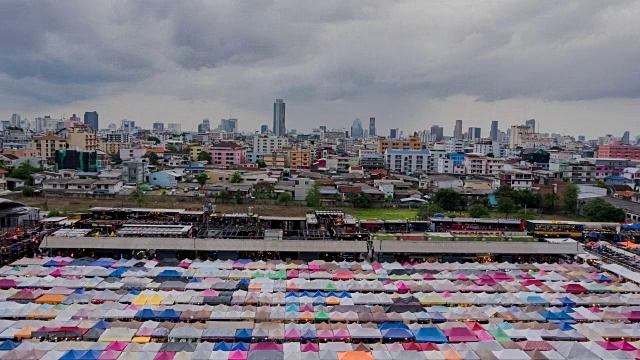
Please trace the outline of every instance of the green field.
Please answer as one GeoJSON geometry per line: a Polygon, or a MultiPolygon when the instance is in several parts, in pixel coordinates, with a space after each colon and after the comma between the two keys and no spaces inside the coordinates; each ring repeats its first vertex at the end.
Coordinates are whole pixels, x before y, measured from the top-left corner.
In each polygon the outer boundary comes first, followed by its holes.
{"type": "Polygon", "coordinates": [[[355,217],[355,218],[365,220],[379,220],[383,219],[388,220],[396,220],[400,219],[404,220],[408,218],[411,219],[415,218],[418,209],[387,209],[375,208],[373,209],[350,209],[345,211],[355,217]]]}

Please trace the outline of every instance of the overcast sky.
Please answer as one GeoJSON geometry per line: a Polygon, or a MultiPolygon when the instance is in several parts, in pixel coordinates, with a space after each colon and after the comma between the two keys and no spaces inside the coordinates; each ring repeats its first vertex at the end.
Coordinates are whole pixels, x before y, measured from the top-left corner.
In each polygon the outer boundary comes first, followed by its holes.
{"type": "Polygon", "coordinates": [[[594,136],[631,130],[634,136],[639,134],[640,94],[640,2],[590,0],[568,1],[423,1],[286,0],[178,1],[54,1],[4,0],[0,2],[0,118],[7,119],[15,112],[30,118],[47,115],[57,117],[97,110],[103,127],[127,117],[148,128],[153,121],[181,122],[184,129],[194,129],[205,116],[217,125],[220,118],[237,117],[241,131],[257,130],[261,124],[272,124],[273,100],[283,98],[287,105],[287,127],[305,131],[323,124],[329,127],[349,127],[353,119],[376,116],[379,132],[387,135],[390,127],[399,127],[406,132],[443,125],[447,134],[452,132],[454,119],[464,119],[464,127],[481,126],[486,137],[491,120],[499,120],[502,129],[535,117],[542,131],[594,136]]]}

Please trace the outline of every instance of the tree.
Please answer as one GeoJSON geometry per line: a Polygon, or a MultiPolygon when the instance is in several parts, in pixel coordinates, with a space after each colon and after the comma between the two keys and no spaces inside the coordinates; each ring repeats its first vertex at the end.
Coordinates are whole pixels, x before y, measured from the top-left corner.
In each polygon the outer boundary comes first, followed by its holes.
{"type": "Polygon", "coordinates": [[[469,212],[470,216],[474,218],[488,218],[490,215],[489,209],[481,204],[477,204],[470,207],[469,212]]]}
{"type": "Polygon", "coordinates": [[[505,197],[503,197],[498,199],[497,210],[500,212],[505,213],[505,217],[508,217],[510,213],[513,213],[516,209],[516,208],[515,204],[511,198],[505,197]]]}
{"type": "Polygon", "coordinates": [[[256,183],[253,187],[253,196],[255,199],[259,199],[263,200],[272,199],[273,197],[273,193],[275,189],[273,185],[273,184],[270,183],[265,181],[263,181],[256,183]]]}
{"type": "Polygon", "coordinates": [[[265,162],[261,160],[258,160],[256,164],[257,164],[258,168],[266,168],[267,166],[265,162]]]}
{"type": "Polygon", "coordinates": [[[149,163],[152,165],[156,165],[156,167],[159,163],[159,159],[158,155],[154,152],[150,152],[148,157],[149,159],[149,163]]]}
{"type": "Polygon", "coordinates": [[[533,208],[538,208],[540,204],[540,198],[539,194],[527,189],[520,190],[513,190],[511,197],[516,205],[520,207],[533,208]]]}
{"type": "Polygon", "coordinates": [[[111,155],[111,160],[113,164],[118,165],[122,163],[123,162],[121,158],[119,153],[115,153],[111,155]]]}
{"type": "Polygon", "coordinates": [[[553,193],[546,193],[542,198],[541,206],[544,212],[554,212],[557,206],[558,197],[557,194],[553,193]]]}
{"type": "Polygon", "coordinates": [[[461,195],[453,189],[440,189],[433,195],[433,200],[436,204],[445,210],[450,211],[460,210],[464,205],[461,195]]]}
{"type": "Polygon", "coordinates": [[[144,191],[138,187],[136,187],[132,192],[130,196],[131,196],[132,200],[136,202],[138,205],[139,206],[143,205],[145,199],[144,198],[144,191]]]}
{"type": "Polygon", "coordinates": [[[205,173],[200,173],[200,174],[196,176],[196,180],[200,186],[204,186],[205,185],[208,178],[207,174],[205,173]]]}
{"type": "Polygon", "coordinates": [[[590,221],[597,222],[624,222],[626,214],[624,210],[616,207],[611,204],[600,198],[597,198],[593,200],[586,203],[582,209],[585,216],[589,218],[590,221]]]}
{"type": "Polygon", "coordinates": [[[243,179],[240,173],[234,173],[230,180],[231,183],[240,183],[244,180],[243,179]]]}
{"type": "Polygon", "coordinates": [[[595,187],[601,188],[608,189],[608,186],[605,181],[601,180],[599,180],[595,185],[595,187]]]}
{"type": "Polygon", "coordinates": [[[30,164],[30,162],[26,161],[10,171],[9,176],[10,177],[16,178],[29,181],[30,179],[31,181],[31,176],[39,170],[37,169],[30,164]]]}
{"type": "Polygon", "coordinates": [[[156,145],[162,142],[161,141],[159,138],[158,138],[154,136],[151,136],[147,138],[147,141],[153,141],[156,145]]]}
{"type": "Polygon", "coordinates": [[[277,199],[280,204],[286,204],[293,199],[290,193],[286,192],[283,192],[279,194],[277,199]]]}
{"type": "Polygon", "coordinates": [[[33,196],[34,192],[34,188],[31,186],[26,185],[21,187],[20,188],[20,189],[22,193],[25,197],[29,197],[33,196]]]}
{"type": "Polygon", "coordinates": [[[416,217],[422,220],[428,220],[433,216],[438,213],[442,213],[443,209],[439,206],[437,204],[431,203],[423,203],[418,210],[416,217]]]}
{"type": "Polygon", "coordinates": [[[221,199],[227,199],[229,197],[229,193],[228,190],[224,189],[222,189],[217,193],[216,198],[221,199]]]}
{"type": "Polygon", "coordinates": [[[53,211],[49,211],[48,215],[47,213],[47,218],[57,217],[61,216],[61,212],[56,210],[51,210],[53,211]]]}
{"type": "Polygon", "coordinates": [[[211,161],[211,156],[208,152],[202,151],[199,154],[198,152],[197,160],[200,161],[205,161],[208,163],[212,162],[211,161]]]}
{"type": "Polygon", "coordinates": [[[486,157],[490,158],[494,158],[495,156],[493,152],[489,152],[491,153],[486,154],[486,157]]]}
{"type": "Polygon", "coordinates": [[[234,194],[234,199],[236,204],[240,204],[242,201],[242,195],[240,190],[236,190],[234,194]]]}
{"type": "Polygon", "coordinates": [[[571,184],[566,186],[562,194],[563,209],[568,213],[574,214],[577,210],[578,200],[578,196],[579,188],[575,184],[571,184]]]}
{"type": "Polygon", "coordinates": [[[514,190],[508,185],[501,185],[494,193],[497,198],[507,197],[512,198],[514,195],[514,190]]]}
{"type": "Polygon", "coordinates": [[[313,187],[308,191],[305,201],[306,199],[307,206],[315,208],[319,208],[321,203],[321,200],[320,187],[318,183],[314,183],[313,187]]]}
{"type": "Polygon", "coordinates": [[[371,206],[371,202],[370,197],[368,194],[359,192],[349,192],[347,196],[352,205],[357,208],[367,208],[371,206]]]}
{"type": "Polygon", "coordinates": [[[179,151],[178,150],[173,144],[167,144],[169,145],[165,146],[165,149],[169,151],[174,153],[179,151]]]}

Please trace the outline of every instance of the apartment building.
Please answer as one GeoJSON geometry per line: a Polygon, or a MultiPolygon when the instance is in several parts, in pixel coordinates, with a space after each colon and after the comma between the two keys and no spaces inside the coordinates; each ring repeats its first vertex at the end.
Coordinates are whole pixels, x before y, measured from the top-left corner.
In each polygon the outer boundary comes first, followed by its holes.
{"type": "Polygon", "coordinates": [[[414,136],[410,136],[408,140],[401,140],[378,138],[378,154],[384,154],[387,149],[396,150],[421,150],[425,147],[420,137],[414,136]]]}

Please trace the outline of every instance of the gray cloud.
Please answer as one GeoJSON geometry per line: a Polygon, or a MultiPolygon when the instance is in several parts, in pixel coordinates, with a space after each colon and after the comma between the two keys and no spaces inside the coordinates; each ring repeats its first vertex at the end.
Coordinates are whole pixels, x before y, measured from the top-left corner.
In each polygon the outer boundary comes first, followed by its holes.
{"type": "MultiPolygon", "coordinates": [[[[353,104],[354,111],[377,109],[380,103],[403,104],[401,117],[420,118],[420,102],[466,95],[483,103],[522,99],[564,102],[640,98],[640,72],[636,70],[640,52],[635,39],[640,30],[640,3],[632,1],[606,2],[594,0],[556,2],[549,0],[534,1],[438,2],[411,0],[393,2],[383,1],[296,0],[145,1],[38,1],[8,0],[0,3],[0,75],[0,93],[6,99],[18,99],[36,109],[125,94],[174,98],[178,101],[208,101],[255,114],[266,110],[275,97],[286,97],[302,113],[315,111],[324,105],[353,104]]],[[[302,120],[301,127],[310,127],[319,118],[309,114],[309,120],[302,120]]],[[[329,107],[344,114],[349,106],[329,107]]]]}

